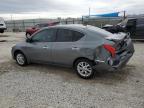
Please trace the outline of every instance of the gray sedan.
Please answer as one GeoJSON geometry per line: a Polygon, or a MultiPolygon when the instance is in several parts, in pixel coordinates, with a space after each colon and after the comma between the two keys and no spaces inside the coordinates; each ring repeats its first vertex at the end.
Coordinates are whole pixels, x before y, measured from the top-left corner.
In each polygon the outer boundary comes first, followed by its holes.
{"type": "Polygon", "coordinates": [[[94,74],[96,69],[114,70],[117,69],[122,68],[129,60],[132,56],[134,52],[134,48],[131,40],[129,36],[123,33],[116,34],[112,34],[102,29],[92,26],[88,26],[78,25],[72,24],[74,25],[61,25],[45,28],[39,31],[32,35],[32,37],[28,39],[25,40],[27,41],[16,45],[12,48],[12,55],[13,57],[16,61],[18,65],[23,66],[24,66],[31,63],[47,63],[60,65],[64,66],[73,67],[74,69],[80,77],[87,79],[87,78],[91,78],[94,74]]]}

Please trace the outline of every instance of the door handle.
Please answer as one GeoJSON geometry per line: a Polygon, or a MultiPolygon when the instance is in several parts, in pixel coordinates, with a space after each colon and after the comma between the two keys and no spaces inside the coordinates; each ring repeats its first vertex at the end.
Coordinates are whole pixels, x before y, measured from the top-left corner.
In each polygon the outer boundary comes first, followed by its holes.
{"type": "Polygon", "coordinates": [[[44,46],[43,49],[48,49],[49,47],[48,46],[44,46]]]}
{"type": "Polygon", "coordinates": [[[77,47],[72,47],[72,50],[79,50],[81,48],[77,47]]]}

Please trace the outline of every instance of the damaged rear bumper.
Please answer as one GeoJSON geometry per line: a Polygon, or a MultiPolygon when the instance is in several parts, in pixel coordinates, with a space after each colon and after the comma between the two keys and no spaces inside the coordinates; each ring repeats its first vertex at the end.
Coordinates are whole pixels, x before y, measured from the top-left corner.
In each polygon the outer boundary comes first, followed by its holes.
{"type": "Polygon", "coordinates": [[[113,71],[119,69],[123,68],[127,63],[130,59],[132,57],[133,53],[126,53],[120,56],[118,54],[114,59],[110,58],[109,58],[105,61],[99,60],[95,60],[96,65],[93,67],[94,69],[103,70],[113,71]]]}
{"type": "Polygon", "coordinates": [[[94,67],[94,69],[107,70],[111,70],[109,71],[114,70],[115,70],[123,68],[127,63],[133,55],[135,51],[134,48],[133,44],[130,38],[129,38],[125,40],[124,39],[124,44],[122,48],[116,52],[116,56],[114,58],[110,57],[107,58],[103,60],[99,59],[94,60],[96,64],[94,67]]]}

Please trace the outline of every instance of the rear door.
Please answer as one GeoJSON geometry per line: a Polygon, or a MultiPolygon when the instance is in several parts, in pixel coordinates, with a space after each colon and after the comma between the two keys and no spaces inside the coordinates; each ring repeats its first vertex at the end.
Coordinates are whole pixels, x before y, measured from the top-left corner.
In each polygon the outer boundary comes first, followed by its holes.
{"type": "Polygon", "coordinates": [[[80,44],[81,46],[80,42],[77,41],[80,40],[84,35],[84,34],[73,30],[65,29],[60,28],[59,30],[58,28],[56,42],[53,43],[52,48],[52,57],[54,61],[56,64],[71,65],[71,64],[73,61],[78,55],[80,48],[80,44]]]}

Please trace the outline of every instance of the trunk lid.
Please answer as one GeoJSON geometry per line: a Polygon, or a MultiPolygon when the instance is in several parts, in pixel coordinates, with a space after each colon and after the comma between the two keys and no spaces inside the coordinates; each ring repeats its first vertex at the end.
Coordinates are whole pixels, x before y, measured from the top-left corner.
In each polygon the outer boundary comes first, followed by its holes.
{"type": "Polygon", "coordinates": [[[117,55],[118,54],[120,54],[127,50],[128,50],[129,45],[131,42],[130,36],[124,33],[120,33],[116,34],[111,35],[113,36],[106,37],[106,39],[114,42],[113,48],[114,47],[115,47],[117,55]]]}
{"type": "Polygon", "coordinates": [[[134,51],[134,47],[132,42],[130,36],[124,33],[117,33],[119,34],[115,34],[111,36],[106,38],[107,40],[112,41],[114,42],[113,47],[114,47],[116,51],[115,50],[116,55],[114,60],[113,58],[113,65],[112,63],[113,67],[114,67],[116,68],[123,64],[127,63],[127,62],[132,55],[133,55],[134,51]]]}
{"type": "Polygon", "coordinates": [[[114,34],[105,38],[108,40],[112,40],[111,41],[117,42],[121,41],[127,37],[127,34],[123,33],[117,33],[119,34],[114,34]]]}

